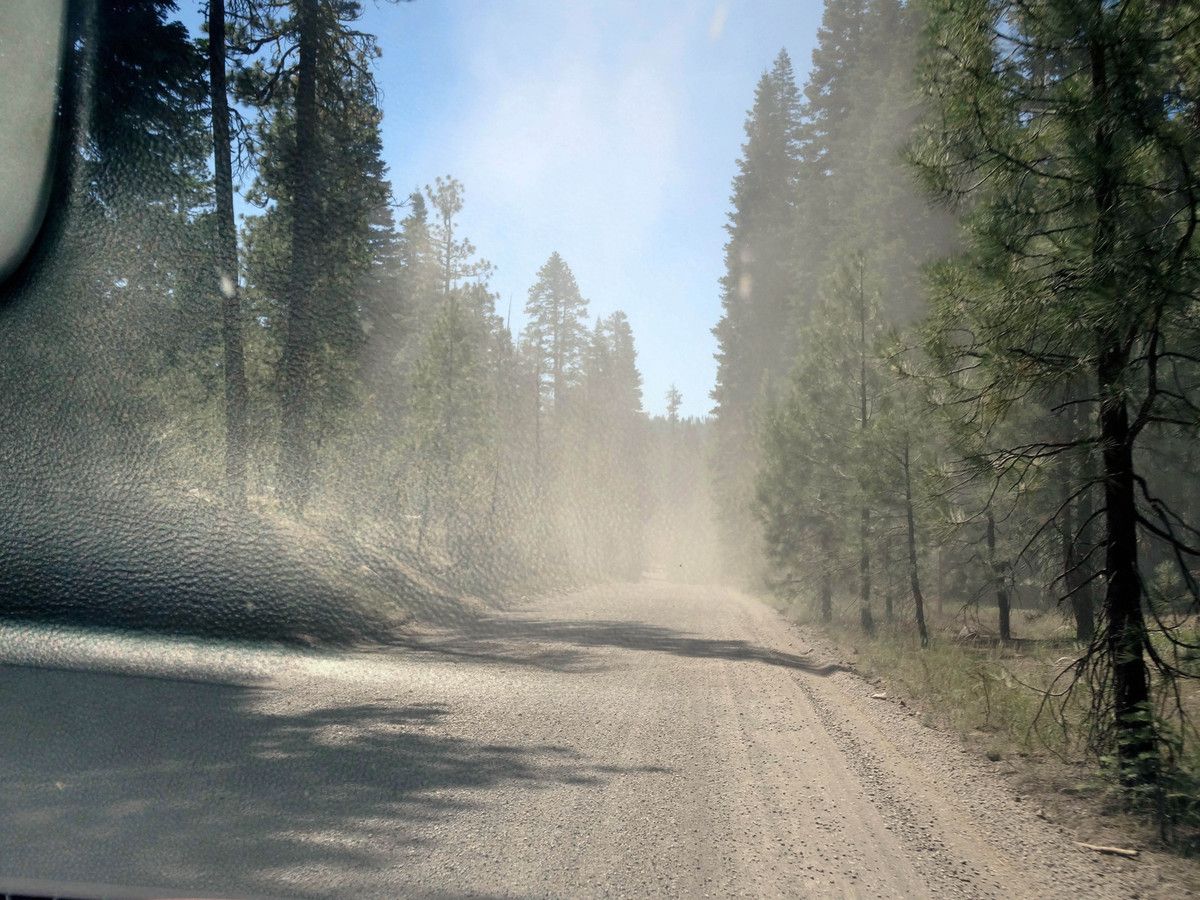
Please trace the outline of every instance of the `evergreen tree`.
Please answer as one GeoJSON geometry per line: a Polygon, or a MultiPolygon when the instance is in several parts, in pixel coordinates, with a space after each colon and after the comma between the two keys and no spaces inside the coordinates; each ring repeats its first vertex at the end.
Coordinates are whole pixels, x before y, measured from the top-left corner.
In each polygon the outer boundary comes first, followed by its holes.
{"type": "Polygon", "coordinates": [[[284,500],[294,510],[303,510],[315,485],[318,442],[343,427],[345,415],[359,404],[366,322],[363,305],[380,242],[390,242],[390,222],[384,211],[391,196],[381,155],[380,116],[370,62],[379,54],[373,38],[351,27],[361,14],[360,4],[328,0],[297,0],[295,6],[264,2],[237,35],[242,46],[271,47],[270,55],[245,68],[238,77],[241,98],[259,105],[257,176],[248,197],[266,211],[248,226],[247,274],[257,293],[260,314],[273,330],[278,351],[277,376],[281,430],[278,481],[284,500]]]}
{"type": "Polygon", "coordinates": [[[529,320],[524,332],[524,340],[535,356],[538,367],[542,408],[548,407],[561,412],[569,390],[577,383],[586,337],[587,301],[583,298],[570,267],[555,251],[537,272],[537,280],[530,290],[524,311],[529,320]]]}
{"type": "Polygon", "coordinates": [[[595,573],[630,579],[640,577],[643,563],[643,528],[646,517],[644,440],[641,387],[632,330],[624,312],[618,311],[597,321],[582,358],[578,401],[570,406],[569,442],[564,447],[564,464],[560,469],[574,498],[571,504],[579,513],[577,525],[585,555],[595,573]]]}
{"type": "Polygon", "coordinates": [[[874,413],[879,391],[878,350],[881,337],[876,288],[867,282],[861,258],[830,279],[809,322],[798,332],[804,351],[790,379],[790,389],[768,409],[762,433],[762,462],[757,481],[757,508],[764,530],[773,583],[784,593],[793,594],[815,581],[820,617],[830,618],[834,583],[852,563],[839,548],[855,546],[859,585],[860,618],[865,630],[872,630],[870,563],[875,535],[871,527],[874,426],[874,413]]]}
{"type": "Polygon", "coordinates": [[[716,442],[713,464],[722,531],[732,569],[745,577],[752,574],[757,555],[750,512],[757,443],[757,421],[761,396],[771,394],[773,383],[789,371],[795,285],[792,255],[795,237],[797,180],[800,149],[800,103],[789,56],[781,51],[770,71],[761,76],[745,126],[746,140],[733,185],[725,257],[726,272],[721,281],[723,316],[714,330],[718,341],[716,385],[713,392],[716,442]]]}
{"type": "MultiPolygon", "coordinates": [[[[206,415],[202,409],[213,385],[208,360],[216,345],[208,248],[212,226],[206,152],[204,60],[182,23],[170,19],[177,6],[167,0],[106,0],[72,49],[81,70],[94,69],[97,84],[87,125],[77,133],[69,214],[72,226],[57,253],[64,262],[54,275],[53,303],[45,304],[46,325],[29,349],[30,359],[61,360],[48,368],[73,373],[78,368],[107,373],[108,395],[103,402],[67,390],[55,400],[75,407],[53,415],[46,408],[36,415],[74,423],[88,451],[131,462],[150,447],[173,459],[177,436],[206,415]],[[198,409],[186,410],[172,395],[177,393],[196,399],[198,409]],[[84,342],[69,337],[71,331],[88,336],[84,342]]],[[[11,359],[4,373],[18,386],[29,376],[11,359]]],[[[163,467],[175,475],[173,463],[163,467]]]]}
{"type": "Polygon", "coordinates": [[[438,266],[434,253],[425,196],[414,191],[407,200],[408,211],[397,227],[394,243],[386,260],[375,264],[380,269],[372,297],[365,311],[368,336],[368,369],[366,375],[369,390],[380,419],[381,440],[388,441],[401,429],[411,396],[415,362],[419,358],[422,344],[431,329],[439,305],[438,266]]]}
{"type": "Polygon", "coordinates": [[[674,423],[679,422],[679,411],[681,407],[683,398],[681,393],[673,383],[669,388],[666,395],[666,402],[667,418],[669,422],[674,423]]]}
{"type": "Polygon", "coordinates": [[[491,264],[476,258],[472,242],[457,235],[457,217],[463,206],[463,187],[457,180],[446,176],[425,190],[436,221],[428,230],[428,269],[420,258],[424,207],[415,207],[416,218],[407,224],[402,252],[413,266],[414,287],[433,279],[433,306],[423,314],[426,325],[417,333],[416,358],[409,400],[410,413],[407,424],[419,475],[419,549],[423,549],[432,529],[441,532],[444,550],[460,563],[467,552],[468,524],[473,503],[477,508],[492,470],[487,461],[494,452],[497,379],[494,375],[500,325],[494,313],[494,297],[487,287],[491,264]]]}
{"type": "Polygon", "coordinates": [[[874,629],[874,581],[883,580],[886,611],[893,602],[892,575],[878,560],[903,543],[892,523],[898,493],[875,490],[883,478],[896,485],[901,474],[876,445],[874,421],[885,381],[879,343],[886,325],[909,323],[920,315],[923,301],[919,276],[923,263],[947,243],[947,218],[931,210],[904,166],[901,150],[913,132],[919,103],[912,76],[918,33],[914,11],[897,0],[828,0],[800,113],[794,201],[790,346],[797,379],[831,388],[830,395],[810,394],[800,383],[773,400],[757,422],[763,458],[759,466],[758,506],[767,528],[768,558],[779,589],[794,591],[793,577],[812,563],[820,571],[819,606],[827,612],[843,559],[830,548],[843,545],[842,521],[854,519],[857,564],[860,619],[867,633],[874,629]],[[826,470],[809,474],[821,494],[802,503],[809,527],[795,530],[778,519],[797,502],[766,495],[778,480],[783,490],[799,489],[805,473],[786,474],[800,465],[826,470]],[[842,385],[828,385],[830,377],[850,380],[855,396],[842,398],[842,385]],[[786,444],[793,439],[810,449],[789,460],[786,444]],[[833,444],[815,437],[823,432],[841,435],[833,444]],[[854,410],[853,434],[845,410],[854,410]]]}
{"type": "MultiPolygon", "coordinates": [[[[1090,400],[1076,393],[1087,373],[1097,393],[1096,419],[1083,445],[1095,447],[1103,496],[1105,598],[1100,678],[1110,708],[1117,752],[1126,778],[1153,778],[1158,760],[1147,659],[1168,679],[1186,671],[1153,646],[1143,614],[1157,599],[1146,593],[1139,544],[1165,543],[1180,562],[1195,555],[1188,524],[1166,506],[1138,464],[1138,448],[1162,431],[1195,427],[1196,408],[1186,389],[1165,387],[1190,383],[1192,360],[1168,350],[1193,336],[1198,257],[1195,236],[1198,188],[1193,164],[1200,146],[1195,114],[1200,97],[1182,74],[1176,47],[1196,43],[1199,24],[1188,4],[1049,0],[1037,4],[927,2],[931,42],[924,78],[934,108],[916,155],[934,189],[965,204],[969,241],[966,254],[941,268],[935,281],[936,314],[931,327],[931,348],[949,378],[986,420],[1004,419],[1028,397],[1090,400]]],[[[1051,465],[1082,442],[1060,440],[1059,434],[1027,433],[996,456],[1005,466],[1051,465]]]]}
{"type": "Polygon", "coordinates": [[[226,68],[226,6],[224,0],[208,0],[207,47],[209,63],[210,110],[214,160],[215,235],[214,254],[214,283],[220,297],[223,350],[225,423],[225,472],[227,493],[236,502],[244,502],[246,474],[248,389],[246,382],[236,223],[234,217],[234,189],[232,159],[232,142],[226,68]]]}

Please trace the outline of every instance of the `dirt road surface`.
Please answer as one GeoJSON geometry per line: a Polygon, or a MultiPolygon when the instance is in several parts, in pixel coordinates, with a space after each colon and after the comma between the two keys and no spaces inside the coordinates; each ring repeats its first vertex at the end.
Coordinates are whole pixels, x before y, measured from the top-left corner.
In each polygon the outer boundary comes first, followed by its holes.
{"type": "Polygon", "coordinates": [[[645,582],[529,601],[484,620],[427,634],[409,648],[353,655],[260,651],[165,640],[85,640],[80,635],[5,628],[0,678],[0,878],[147,887],[210,896],[573,896],[1122,897],[1181,896],[1190,886],[1165,881],[1150,857],[1125,861],[1076,847],[1076,832],[1038,817],[1035,803],[1017,798],[993,765],[894,703],[871,698],[876,688],[818,655],[809,637],[758,601],[728,590],[645,582]],[[52,667],[18,665],[49,654],[52,667]]]}

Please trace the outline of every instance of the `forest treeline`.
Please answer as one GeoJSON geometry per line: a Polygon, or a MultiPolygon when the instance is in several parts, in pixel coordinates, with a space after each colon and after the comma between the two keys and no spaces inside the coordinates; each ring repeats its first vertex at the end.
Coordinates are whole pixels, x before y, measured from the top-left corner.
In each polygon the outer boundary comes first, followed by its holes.
{"type": "Polygon", "coordinates": [[[782,52],[756,89],[729,218],[713,443],[722,546],[744,578],[764,577],[779,593],[807,601],[826,620],[844,597],[869,635],[882,619],[911,621],[919,647],[929,641],[924,600],[995,608],[994,633],[1009,641],[1013,605],[1059,605],[1074,624],[1080,652],[1055,686],[1089,692],[1095,745],[1114,755],[1128,780],[1153,781],[1193,738],[1179,684],[1200,674],[1196,576],[1200,551],[1200,389],[1200,247],[1195,234],[1200,205],[1200,6],[1154,0],[979,0],[827,0],[811,71],[801,87],[782,52]]]}
{"type": "Polygon", "coordinates": [[[489,283],[493,270],[459,226],[468,191],[451,175],[397,194],[382,156],[376,37],[362,29],[362,4],[343,0],[210,0],[182,12],[172,0],[99,0],[89,17],[75,23],[74,66],[91,77],[80,85],[68,194],[59,198],[63,227],[34,298],[7,310],[10,341],[4,360],[6,490],[30,508],[70,492],[113,514],[134,495],[178,513],[181,532],[199,507],[223,509],[232,545],[262,542],[264,530],[310,540],[348,534],[464,591],[495,592],[593,578],[638,578],[647,564],[646,543],[681,554],[676,570],[690,552],[673,533],[696,483],[656,476],[666,458],[680,471],[702,469],[703,439],[695,422],[646,415],[631,326],[623,311],[594,317],[567,261],[550,247],[524,301],[524,325],[517,334],[489,283]]]}

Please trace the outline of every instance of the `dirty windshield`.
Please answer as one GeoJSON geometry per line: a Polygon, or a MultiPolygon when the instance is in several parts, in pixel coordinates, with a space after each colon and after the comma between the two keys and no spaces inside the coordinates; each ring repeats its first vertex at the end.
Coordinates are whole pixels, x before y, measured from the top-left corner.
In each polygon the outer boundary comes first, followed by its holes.
{"type": "Polygon", "coordinates": [[[0,876],[274,895],[538,895],[1147,896],[1199,883],[1181,851],[1200,847],[1200,54],[1197,0],[865,0],[507,3],[367,0],[98,0],[70,3],[51,211],[36,245],[0,297],[0,628],[6,663],[59,662],[55,680],[8,667],[0,766],[17,786],[0,810],[21,835],[0,876]],[[187,795],[173,814],[151,799],[187,795]],[[97,726],[142,720],[118,736],[97,726]]]}

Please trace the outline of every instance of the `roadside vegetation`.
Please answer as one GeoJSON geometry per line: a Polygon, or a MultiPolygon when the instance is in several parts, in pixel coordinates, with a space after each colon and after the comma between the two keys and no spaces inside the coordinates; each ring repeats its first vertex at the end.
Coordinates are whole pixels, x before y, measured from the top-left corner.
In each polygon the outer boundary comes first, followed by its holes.
{"type": "MultiPolygon", "coordinates": [[[[1077,661],[1082,647],[1073,637],[1073,624],[1055,610],[1020,610],[1013,616],[1014,639],[1001,643],[990,626],[998,612],[994,606],[929,612],[929,645],[921,652],[913,652],[916,629],[911,613],[879,626],[873,638],[865,640],[854,604],[841,604],[830,621],[822,621],[809,602],[780,605],[791,620],[824,633],[842,659],[874,684],[887,700],[903,703],[924,725],[952,730],[989,759],[1021,764],[1018,774],[1044,796],[1055,793],[1087,798],[1106,815],[1134,812],[1148,817],[1157,838],[1191,855],[1200,850],[1200,749],[1194,741],[1175,745],[1183,755],[1174,762],[1170,775],[1154,787],[1135,790],[1133,800],[1119,786],[1114,759],[1094,753],[1088,739],[1093,714],[1084,691],[1064,691],[1063,674],[1077,661]]],[[[1200,716],[1200,685],[1193,682],[1185,686],[1180,701],[1189,722],[1200,716]]]]}
{"type": "Polygon", "coordinates": [[[1089,755],[1133,806],[1156,815],[1166,833],[1195,817],[1200,555],[1200,177],[1200,16],[1195,4],[1128,0],[979,1],[828,0],[811,70],[801,86],[783,53],[758,85],[732,200],[713,434],[716,497],[728,567],[831,629],[850,604],[862,652],[961,725],[1035,737],[1058,752],[1089,755]],[[946,622],[949,609],[971,612],[946,622]]]}
{"type": "MultiPolygon", "coordinates": [[[[644,409],[634,327],[621,309],[593,310],[567,259],[548,244],[523,297],[498,297],[492,267],[462,227],[470,189],[454,176],[431,170],[420,184],[393,185],[383,156],[379,38],[364,28],[364,4],[342,0],[102,0],[77,5],[71,28],[72,68],[87,77],[66,100],[75,128],[56,225],[30,280],[0,310],[6,340],[0,374],[6,424],[0,437],[0,613],[242,636],[378,636],[411,617],[434,620],[462,598],[511,594],[596,580],[637,578],[648,565],[647,542],[667,553],[682,548],[679,522],[705,519],[702,425],[680,419],[678,391],[667,415],[653,422],[644,409]]],[[[695,579],[713,554],[693,548],[685,567],[695,579]]],[[[384,3],[378,15],[405,18],[407,7],[384,3]]]]}

